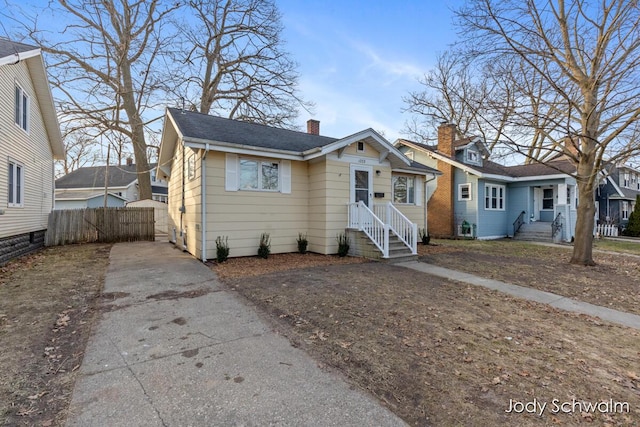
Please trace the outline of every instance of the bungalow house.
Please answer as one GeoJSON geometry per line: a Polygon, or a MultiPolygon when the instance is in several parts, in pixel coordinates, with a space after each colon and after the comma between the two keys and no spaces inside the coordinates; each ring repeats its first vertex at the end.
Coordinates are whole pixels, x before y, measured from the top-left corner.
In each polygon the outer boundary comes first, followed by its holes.
{"type": "MultiPolygon", "coordinates": [[[[70,206],[82,204],[90,205],[94,203],[89,200],[94,198],[98,193],[104,196],[106,179],[107,192],[117,197],[110,197],[108,201],[109,206],[118,207],[130,202],[139,200],[138,191],[138,180],[136,166],[130,157],[125,165],[110,165],[107,172],[107,166],[81,167],[61,177],[56,180],[56,209],[66,209],[70,206]],[[122,198],[123,202],[117,200],[122,198]]],[[[157,178],[155,169],[156,165],[152,164],[151,178],[152,190],[152,200],[167,202],[167,182],[157,178]]],[[[104,206],[104,202],[100,206],[104,206]]]]}
{"type": "Polygon", "coordinates": [[[0,159],[4,163],[0,170],[0,265],[12,258],[29,252],[43,245],[49,215],[54,203],[54,159],[63,159],[64,148],[41,50],[37,47],[0,38],[0,159]]]}
{"type": "Polygon", "coordinates": [[[413,162],[371,128],[340,139],[319,136],[319,121],[308,120],[306,133],[228,119],[177,109],[169,108],[166,112],[159,157],[158,176],[169,181],[169,239],[203,261],[216,256],[216,237],[227,236],[231,256],[256,256],[261,233],[270,233],[272,253],[296,252],[298,233],[307,235],[309,251],[324,254],[332,254],[338,251],[337,234],[349,232],[352,236],[352,253],[391,258],[395,247],[410,254],[416,254],[417,227],[426,227],[425,189],[433,185],[437,170],[413,162]]]}
{"type": "Polygon", "coordinates": [[[640,170],[628,165],[610,165],[605,166],[604,176],[598,187],[596,195],[597,219],[599,224],[610,224],[625,228],[628,222],[629,216],[634,209],[637,195],[640,195],[640,170]]]}
{"type": "Polygon", "coordinates": [[[486,159],[488,151],[483,141],[477,137],[460,137],[456,125],[444,124],[438,128],[438,143],[434,146],[401,139],[394,144],[406,155],[416,161],[437,169],[444,174],[438,178],[437,187],[428,204],[428,225],[431,235],[438,237],[449,237],[464,236],[482,239],[492,239],[506,237],[520,237],[562,240],[569,241],[573,237],[577,215],[576,208],[576,180],[571,175],[576,169],[566,157],[561,156],[545,164],[530,164],[514,166],[504,166],[486,159]]]}

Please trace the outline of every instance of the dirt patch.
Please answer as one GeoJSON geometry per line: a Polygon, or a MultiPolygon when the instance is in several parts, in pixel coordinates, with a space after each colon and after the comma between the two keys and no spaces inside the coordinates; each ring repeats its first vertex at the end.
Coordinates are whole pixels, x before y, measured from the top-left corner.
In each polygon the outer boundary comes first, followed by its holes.
{"type": "Polygon", "coordinates": [[[392,265],[371,263],[300,269],[224,281],[266,312],[280,331],[323,363],[340,371],[355,384],[373,394],[411,425],[464,426],[512,425],[531,426],[561,425],[578,426],[590,421],[597,425],[638,425],[640,421],[640,343],[638,331],[609,324],[587,316],[560,311],[544,305],[518,299],[479,287],[463,285],[392,265]],[[546,404],[542,415],[506,413],[515,402],[530,403],[546,404]],[[586,403],[612,402],[609,411],[586,412],[586,403]]]}
{"type": "Polygon", "coordinates": [[[106,271],[111,246],[90,244],[50,248],[14,261],[0,269],[0,340],[2,344],[0,354],[0,365],[3,371],[0,377],[0,425],[51,426],[64,424],[76,374],[82,360],[86,344],[95,315],[106,271]]]}
{"type": "Polygon", "coordinates": [[[550,292],[598,305],[640,315],[640,257],[609,253],[593,252],[597,266],[587,267],[569,264],[572,248],[559,248],[509,240],[493,241],[451,241],[441,240],[436,245],[418,246],[421,261],[436,265],[510,283],[550,292]]]}
{"type": "Polygon", "coordinates": [[[271,255],[266,259],[256,257],[245,257],[231,258],[222,263],[211,262],[209,264],[216,272],[220,278],[227,278],[248,277],[255,276],[277,271],[283,271],[308,267],[313,266],[350,264],[368,262],[368,260],[358,257],[345,257],[341,258],[336,255],[324,255],[312,253],[301,254],[297,253],[291,253],[287,254],[277,254],[271,255]]]}

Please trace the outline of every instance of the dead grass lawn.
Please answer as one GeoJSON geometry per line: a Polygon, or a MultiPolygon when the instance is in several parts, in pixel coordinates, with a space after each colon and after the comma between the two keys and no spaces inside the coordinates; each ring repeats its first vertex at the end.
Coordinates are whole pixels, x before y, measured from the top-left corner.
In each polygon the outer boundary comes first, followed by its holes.
{"type": "MultiPolygon", "coordinates": [[[[340,371],[351,381],[374,395],[412,426],[468,426],[517,425],[522,426],[583,425],[640,426],[640,331],[609,324],[587,316],[560,311],[541,304],[525,301],[482,288],[453,282],[399,267],[376,263],[300,268],[257,275],[226,277],[225,283],[265,311],[280,331],[323,363],[340,371]],[[564,413],[555,406],[574,399],[578,402],[619,402],[618,411],[607,413],[579,412],[564,413]],[[547,403],[543,415],[506,413],[511,401],[530,402],[547,403]]],[[[440,255],[464,258],[464,250],[439,246],[440,255]]],[[[247,257],[243,271],[257,270],[247,257]]]]}
{"type": "Polygon", "coordinates": [[[598,265],[591,267],[570,265],[571,247],[559,248],[509,240],[491,241],[469,241],[437,240],[436,245],[418,246],[422,261],[448,268],[554,293],[590,303],[640,315],[640,256],[594,252],[594,259],[598,265]]]}
{"type": "Polygon", "coordinates": [[[0,364],[2,371],[0,378],[0,425],[23,426],[55,426],[64,424],[77,370],[81,362],[95,312],[96,298],[102,288],[111,245],[90,244],[50,248],[14,261],[0,269],[0,364]]]}

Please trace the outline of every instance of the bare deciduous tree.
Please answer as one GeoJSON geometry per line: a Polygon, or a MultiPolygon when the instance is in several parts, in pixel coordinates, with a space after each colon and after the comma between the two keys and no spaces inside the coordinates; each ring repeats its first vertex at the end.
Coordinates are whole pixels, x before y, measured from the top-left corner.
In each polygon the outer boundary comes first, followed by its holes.
{"type": "Polygon", "coordinates": [[[63,138],[65,149],[65,158],[59,162],[61,169],[58,170],[60,175],[65,175],[81,167],[93,166],[100,162],[100,152],[96,149],[96,145],[94,137],[81,131],[77,131],[70,134],[65,134],[63,138]]]}
{"type": "Polygon", "coordinates": [[[603,160],[615,161],[637,151],[640,86],[640,11],[637,0],[602,0],[596,3],[579,0],[471,0],[456,13],[466,38],[474,41],[468,50],[472,56],[486,64],[498,62],[516,64],[503,74],[515,95],[516,102],[510,113],[512,122],[532,135],[539,131],[540,137],[524,144],[512,139],[514,149],[526,155],[542,158],[549,152],[563,153],[575,163],[579,199],[574,248],[571,263],[593,266],[592,245],[595,207],[594,192],[603,160]]]}
{"type": "Polygon", "coordinates": [[[190,10],[193,16],[182,20],[179,26],[183,42],[180,48],[174,50],[175,62],[185,65],[182,69],[172,71],[175,96],[186,98],[190,108],[206,114],[212,111],[236,119],[283,127],[292,127],[300,106],[307,109],[311,106],[301,99],[297,91],[298,75],[296,69],[297,65],[284,50],[281,37],[282,27],[280,13],[272,0],[190,0],[185,13],[190,10]]]}
{"type": "Polygon", "coordinates": [[[59,112],[67,123],[77,122],[67,130],[73,133],[74,127],[91,128],[103,133],[118,133],[132,144],[137,167],[140,199],[146,199],[152,196],[145,140],[145,111],[151,104],[155,91],[160,87],[154,68],[156,61],[170,37],[166,34],[159,36],[163,21],[167,15],[180,5],[175,2],[164,8],[158,0],[109,0],[75,1],[59,0],[49,2],[49,10],[41,11],[42,15],[24,21],[22,31],[48,53],[50,78],[57,97],[59,112]],[[57,23],[64,23],[59,31],[54,30],[57,23]],[[42,20],[43,15],[47,19],[55,20],[44,24],[42,20]]]}
{"type": "Polygon", "coordinates": [[[454,123],[463,135],[472,133],[482,136],[492,150],[499,141],[508,122],[508,116],[491,108],[492,104],[511,105],[512,101],[508,87],[501,86],[492,73],[473,72],[467,60],[459,52],[449,51],[438,55],[436,67],[427,72],[420,82],[422,87],[420,91],[412,92],[403,99],[406,105],[406,111],[415,114],[405,125],[405,133],[412,137],[426,142],[436,139],[436,130],[441,122],[454,123]]]}

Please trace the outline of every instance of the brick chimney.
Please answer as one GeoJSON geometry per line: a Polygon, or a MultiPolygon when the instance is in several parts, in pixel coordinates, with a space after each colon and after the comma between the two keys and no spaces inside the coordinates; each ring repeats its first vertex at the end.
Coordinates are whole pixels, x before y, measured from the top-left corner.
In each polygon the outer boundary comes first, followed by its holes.
{"type": "Polygon", "coordinates": [[[441,153],[445,155],[453,157],[455,155],[455,151],[453,143],[455,141],[457,133],[457,128],[455,124],[446,123],[442,123],[438,128],[438,137],[437,150],[441,153]]]}
{"type": "Polygon", "coordinates": [[[126,165],[128,166],[132,166],[133,164],[133,159],[130,155],[129,157],[127,157],[126,161],[126,165]]]}
{"type": "MultiPolygon", "coordinates": [[[[432,214],[428,215],[428,227],[430,234],[436,237],[450,237],[455,236],[454,203],[455,185],[454,179],[455,169],[452,165],[438,159],[436,168],[444,174],[437,178],[437,188],[428,203],[429,212],[437,212],[437,215],[432,214]]],[[[454,157],[455,153],[454,141],[457,135],[457,128],[455,124],[443,123],[438,127],[438,141],[437,148],[438,152],[448,157],[454,157]]]]}
{"type": "Polygon", "coordinates": [[[320,133],[320,121],[312,119],[307,120],[307,133],[310,134],[315,135],[319,135],[320,133]]]}

